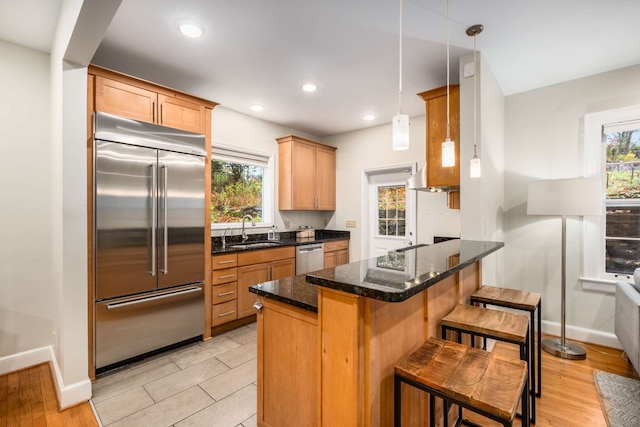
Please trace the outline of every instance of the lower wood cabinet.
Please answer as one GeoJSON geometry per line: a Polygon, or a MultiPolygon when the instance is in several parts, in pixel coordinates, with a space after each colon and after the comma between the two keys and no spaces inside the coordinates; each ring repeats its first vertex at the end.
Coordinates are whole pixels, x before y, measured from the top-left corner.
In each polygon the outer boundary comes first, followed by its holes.
{"type": "Polygon", "coordinates": [[[336,241],[328,242],[324,244],[324,268],[330,268],[334,267],[338,265],[349,264],[349,240],[340,240],[336,241]]]}
{"type": "Polygon", "coordinates": [[[250,286],[268,281],[294,276],[295,274],[295,249],[292,247],[278,248],[243,252],[238,255],[237,284],[238,282],[238,318],[240,318],[256,314],[256,310],[253,306],[258,297],[249,291],[250,286]]]}
{"type": "Polygon", "coordinates": [[[318,331],[318,314],[262,297],[263,309],[257,316],[258,336],[258,425],[269,426],[311,426],[318,425],[318,374],[319,370],[318,331]]]}

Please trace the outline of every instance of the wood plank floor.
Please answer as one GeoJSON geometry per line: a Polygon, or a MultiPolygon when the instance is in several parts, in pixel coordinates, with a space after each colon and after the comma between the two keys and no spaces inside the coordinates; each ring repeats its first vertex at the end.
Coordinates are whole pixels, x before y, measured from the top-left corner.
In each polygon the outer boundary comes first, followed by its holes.
{"type": "Polygon", "coordinates": [[[76,426],[89,427],[98,426],[90,404],[86,402],[63,411],[58,411],[58,405],[48,362],[22,370],[0,376],[0,427],[59,427],[76,426]]]}
{"type": "MultiPolygon", "coordinates": [[[[605,371],[628,377],[639,378],[637,374],[630,363],[623,359],[621,351],[591,344],[585,346],[587,353],[587,360],[568,360],[557,357],[542,351],[542,397],[536,400],[536,427],[585,427],[607,427],[601,407],[593,376],[594,369],[605,371]]],[[[497,342],[494,351],[516,358],[520,355],[516,346],[497,342]]],[[[483,426],[499,426],[501,425],[466,411],[464,417],[483,426]]],[[[521,426],[520,420],[516,419],[515,426],[521,426]]]]}

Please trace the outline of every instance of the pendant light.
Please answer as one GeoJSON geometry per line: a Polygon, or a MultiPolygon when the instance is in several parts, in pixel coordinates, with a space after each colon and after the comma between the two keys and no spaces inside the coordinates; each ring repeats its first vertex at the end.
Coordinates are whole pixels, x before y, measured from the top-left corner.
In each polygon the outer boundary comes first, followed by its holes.
{"type": "Polygon", "coordinates": [[[401,103],[402,91],[402,8],[402,0],[399,0],[399,79],[398,102],[398,113],[392,118],[392,138],[393,150],[400,151],[409,149],[409,119],[408,115],[402,113],[401,103]]]}
{"type": "Polygon", "coordinates": [[[447,111],[446,134],[446,138],[442,145],[442,167],[450,167],[455,166],[455,144],[450,138],[450,100],[449,77],[450,72],[449,69],[449,1],[447,0],[446,3],[446,60],[447,64],[446,69],[446,77],[447,81],[446,90],[446,106],[447,111]]]}
{"type": "Polygon", "coordinates": [[[476,143],[477,133],[477,64],[476,56],[477,52],[476,36],[483,31],[483,25],[477,24],[470,27],[465,31],[468,36],[473,36],[474,40],[474,58],[473,62],[474,66],[474,89],[473,112],[474,110],[473,127],[474,142],[473,146],[474,152],[473,158],[470,159],[470,178],[477,178],[481,177],[481,162],[477,155],[477,147],[476,143]]]}

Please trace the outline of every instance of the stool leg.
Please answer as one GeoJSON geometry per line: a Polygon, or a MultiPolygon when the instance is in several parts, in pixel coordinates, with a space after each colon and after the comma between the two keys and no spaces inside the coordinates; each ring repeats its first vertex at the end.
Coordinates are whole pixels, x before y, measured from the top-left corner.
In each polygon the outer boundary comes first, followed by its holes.
{"type": "Polygon", "coordinates": [[[538,332],[537,336],[538,342],[538,351],[537,355],[538,363],[538,382],[537,380],[538,387],[537,394],[536,392],[537,397],[541,397],[541,370],[542,372],[541,355],[542,349],[541,345],[542,341],[541,336],[541,309],[542,301],[540,298],[539,303],[537,308],[538,314],[537,324],[538,328],[538,332]]]}
{"type": "MultiPolygon", "coordinates": [[[[536,373],[537,375],[536,366],[536,362],[535,339],[535,320],[534,311],[530,311],[530,335],[529,339],[530,345],[530,352],[529,357],[531,365],[531,375],[530,377],[531,387],[534,392],[534,395],[537,395],[536,390],[536,373]]],[[[538,371],[540,368],[538,364],[538,371]]]]}
{"type": "Polygon", "coordinates": [[[443,426],[448,426],[449,424],[449,419],[448,414],[450,407],[449,403],[447,400],[443,399],[443,418],[444,422],[443,426]]]}
{"type": "Polygon", "coordinates": [[[528,414],[527,416],[523,415],[529,413],[529,400],[530,396],[528,376],[527,375],[524,386],[521,399],[523,416],[522,417],[522,427],[530,427],[530,420],[528,414]]]}
{"type": "Polygon", "coordinates": [[[401,381],[399,375],[394,375],[394,427],[401,427],[401,381]]]}
{"type": "MultiPolygon", "coordinates": [[[[436,427],[435,404],[435,395],[431,394],[429,396],[429,426],[432,427],[436,427]]],[[[399,427],[399,424],[398,426],[395,427],[399,427]]]]}

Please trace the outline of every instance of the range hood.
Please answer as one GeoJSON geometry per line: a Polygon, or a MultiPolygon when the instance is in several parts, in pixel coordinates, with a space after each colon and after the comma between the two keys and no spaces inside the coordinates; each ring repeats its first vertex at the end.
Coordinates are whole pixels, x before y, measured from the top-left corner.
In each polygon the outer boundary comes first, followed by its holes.
{"type": "Polygon", "coordinates": [[[459,186],[451,186],[429,187],[427,184],[427,167],[423,166],[419,171],[414,174],[407,180],[406,185],[407,189],[429,192],[444,192],[459,191],[459,186]]]}

